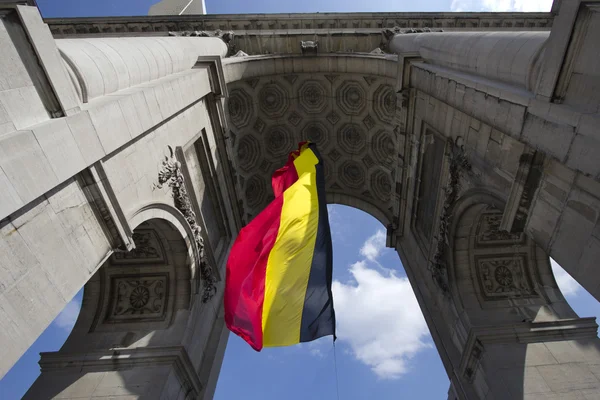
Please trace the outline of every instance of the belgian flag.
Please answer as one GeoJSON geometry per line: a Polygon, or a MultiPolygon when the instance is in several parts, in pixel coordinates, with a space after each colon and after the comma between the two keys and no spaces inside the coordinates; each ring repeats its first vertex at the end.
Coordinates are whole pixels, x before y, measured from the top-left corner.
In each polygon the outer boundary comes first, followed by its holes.
{"type": "Polygon", "coordinates": [[[303,141],[298,150],[291,153],[286,164],[273,174],[272,183],[275,199],[239,233],[228,257],[224,300],[226,324],[230,330],[242,338],[258,351],[265,347],[286,346],[314,340],[323,336],[333,335],[335,341],[335,317],[331,290],[332,278],[332,244],[326,204],[323,162],[315,144],[303,141]]]}

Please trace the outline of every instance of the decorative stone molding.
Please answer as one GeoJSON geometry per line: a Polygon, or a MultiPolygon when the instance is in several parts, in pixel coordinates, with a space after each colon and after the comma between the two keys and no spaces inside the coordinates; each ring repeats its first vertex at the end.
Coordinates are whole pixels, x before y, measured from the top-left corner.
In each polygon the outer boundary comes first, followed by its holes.
{"type": "Polygon", "coordinates": [[[478,367],[485,353],[485,346],[495,344],[511,344],[518,343],[522,344],[533,343],[597,338],[598,326],[594,318],[577,318],[546,322],[525,322],[512,324],[491,326],[471,328],[468,335],[462,354],[462,358],[459,367],[459,372],[468,382],[473,382],[478,367]]]}
{"type": "Polygon", "coordinates": [[[381,48],[377,48],[373,50],[369,53],[371,54],[378,55],[384,55],[386,54],[381,48]]]}
{"type": "Polygon", "coordinates": [[[477,277],[480,284],[482,295],[487,300],[492,300],[516,297],[521,298],[538,296],[535,292],[529,270],[527,254],[502,255],[480,256],[476,257],[475,266],[477,277]]]}
{"type": "Polygon", "coordinates": [[[230,91],[227,104],[229,113],[229,119],[233,126],[237,128],[242,128],[248,125],[253,115],[253,100],[243,88],[237,88],[230,91]]]}
{"type": "Polygon", "coordinates": [[[327,100],[328,100],[326,91],[323,85],[317,80],[306,80],[299,89],[299,102],[303,109],[308,113],[320,114],[324,110],[327,105],[327,100]]]}
{"type": "Polygon", "coordinates": [[[258,94],[258,101],[260,110],[267,116],[274,119],[281,118],[286,113],[290,106],[289,95],[281,84],[275,83],[266,83],[261,89],[258,94]]]}
{"type": "Polygon", "coordinates": [[[538,187],[542,177],[542,173],[545,156],[542,152],[533,150],[522,154],[520,159],[516,177],[513,182],[507,203],[498,229],[509,232],[523,232],[532,202],[533,197],[538,187]]]}
{"type": "Polygon", "coordinates": [[[483,356],[484,350],[483,344],[478,340],[474,340],[468,352],[469,355],[463,370],[463,375],[467,380],[469,382],[473,383],[476,373],[477,369],[483,356]]]}
{"type": "Polygon", "coordinates": [[[587,317],[544,322],[524,322],[512,324],[472,328],[467,339],[467,344],[479,340],[484,346],[488,344],[533,343],[593,338],[597,337],[598,325],[595,317],[587,317]]]}
{"type": "Polygon", "coordinates": [[[300,41],[301,54],[305,55],[316,55],[318,52],[318,41],[300,41]]]}
{"type": "Polygon", "coordinates": [[[413,28],[417,29],[476,28],[491,28],[501,30],[518,28],[529,29],[551,28],[554,18],[551,13],[429,13],[387,13],[315,13],[275,15],[270,14],[254,15],[249,20],[248,15],[171,15],[166,19],[162,16],[143,16],[114,18],[108,17],[82,18],[49,18],[45,20],[54,35],[125,33],[163,32],[174,31],[211,31],[217,29],[232,30],[239,36],[245,31],[255,35],[262,32],[273,36],[273,31],[284,30],[287,34],[308,29],[338,32],[346,30],[354,33],[358,31],[373,31],[380,35],[381,30],[398,26],[402,29],[413,28]]]}
{"type": "Polygon", "coordinates": [[[341,111],[348,115],[360,115],[366,107],[368,100],[366,96],[365,90],[359,81],[347,80],[338,88],[336,98],[339,107],[341,111]]]}
{"type": "Polygon", "coordinates": [[[154,230],[137,230],[133,234],[133,240],[135,244],[135,248],[127,252],[123,251],[114,253],[112,257],[113,264],[135,264],[144,263],[163,264],[166,260],[160,240],[154,230]]]}
{"type": "Polygon", "coordinates": [[[510,233],[501,229],[502,212],[492,209],[483,213],[478,223],[475,244],[475,246],[481,248],[483,247],[498,246],[502,247],[525,243],[525,235],[522,233],[510,233]]]}
{"type": "Polygon", "coordinates": [[[243,51],[241,50],[238,51],[233,55],[230,57],[248,57],[249,55],[243,51]]]}
{"type": "Polygon", "coordinates": [[[107,237],[115,253],[123,253],[132,250],[135,246],[131,229],[119,204],[101,163],[97,163],[90,167],[80,172],[77,177],[85,195],[98,219],[102,224],[107,237]]]}
{"type": "Polygon", "coordinates": [[[458,197],[460,189],[460,179],[462,171],[469,171],[472,167],[465,154],[464,146],[457,144],[458,140],[454,141],[450,138],[449,173],[449,177],[448,184],[445,189],[445,199],[443,204],[439,222],[438,236],[436,238],[436,250],[433,257],[432,262],[429,267],[433,280],[444,293],[448,293],[449,289],[448,282],[448,274],[446,260],[449,243],[448,235],[452,216],[452,209],[458,197]]]}
{"type": "Polygon", "coordinates": [[[224,31],[218,29],[211,32],[212,31],[169,31],[168,34],[169,36],[190,37],[214,37],[219,38],[224,41],[228,48],[227,56],[232,56],[235,52],[235,45],[233,42],[235,35],[233,31],[224,31]]]}
{"type": "Polygon", "coordinates": [[[168,146],[170,154],[162,162],[162,167],[158,174],[158,184],[155,188],[162,189],[165,184],[171,189],[175,207],[181,212],[190,226],[199,254],[201,278],[204,284],[204,292],[201,300],[206,303],[213,297],[216,292],[216,280],[215,275],[207,261],[204,248],[204,241],[202,237],[201,229],[196,220],[196,216],[188,194],[183,174],[181,171],[181,164],[177,159],[171,146],[168,146]]]}
{"type": "Polygon", "coordinates": [[[105,351],[93,351],[82,353],[73,353],[49,352],[41,353],[40,365],[41,373],[55,371],[59,372],[80,371],[108,371],[132,369],[137,367],[141,368],[151,366],[172,365],[183,388],[183,392],[188,394],[185,398],[198,398],[202,390],[203,386],[184,346],[173,346],[171,347],[152,347],[128,349],[122,348],[116,348],[105,351]]]}
{"type": "Polygon", "coordinates": [[[163,274],[155,275],[143,275],[115,276],[111,277],[111,295],[109,296],[112,300],[106,322],[138,322],[154,320],[161,321],[164,319],[166,310],[166,301],[169,287],[168,274],[163,274]]]}

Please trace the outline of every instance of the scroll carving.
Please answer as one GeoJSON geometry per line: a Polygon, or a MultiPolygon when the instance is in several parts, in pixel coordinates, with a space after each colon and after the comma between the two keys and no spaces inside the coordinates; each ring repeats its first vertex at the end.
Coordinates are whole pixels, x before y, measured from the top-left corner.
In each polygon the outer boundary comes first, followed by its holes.
{"type": "Polygon", "coordinates": [[[460,179],[462,171],[470,171],[471,165],[465,155],[464,147],[459,145],[455,142],[451,140],[451,151],[449,161],[449,181],[447,186],[444,190],[445,194],[445,198],[440,216],[438,236],[436,238],[436,250],[431,264],[429,268],[433,279],[440,289],[445,293],[449,291],[448,280],[448,275],[446,262],[447,252],[449,245],[449,241],[448,237],[452,214],[451,211],[458,197],[460,189],[460,179]]]}
{"type": "Polygon", "coordinates": [[[196,216],[190,200],[181,168],[181,164],[176,157],[171,146],[168,146],[170,153],[162,162],[162,167],[158,175],[158,185],[155,186],[160,189],[166,184],[171,190],[174,201],[175,207],[182,213],[192,230],[194,240],[199,253],[197,258],[199,259],[201,276],[204,286],[204,290],[202,300],[205,303],[211,299],[216,292],[216,279],[211,267],[207,262],[204,247],[204,241],[201,233],[201,229],[196,220],[196,216]]]}

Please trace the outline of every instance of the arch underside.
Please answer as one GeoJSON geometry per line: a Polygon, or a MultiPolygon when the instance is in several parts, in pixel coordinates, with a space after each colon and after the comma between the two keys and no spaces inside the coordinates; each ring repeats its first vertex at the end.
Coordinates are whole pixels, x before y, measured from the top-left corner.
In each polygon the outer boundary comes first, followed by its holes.
{"type": "MultiPolygon", "coordinates": [[[[322,62],[327,56],[295,61],[292,57],[292,67],[266,75],[246,73],[238,80],[228,83],[229,98],[227,104],[230,127],[230,144],[244,210],[244,217],[248,222],[273,199],[270,181],[274,171],[285,163],[288,155],[301,141],[310,140],[316,143],[324,159],[328,202],[355,206],[369,213],[385,223],[391,222],[401,183],[398,172],[403,160],[404,138],[398,131],[396,120],[397,102],[394,87],[395,79],[381,72],[381,63],[396,65],[394,61],[372,57],[331,57],[327,63],[322,62]],[[360,62],[361,68],[350,70],[337,67],[340,59],[346,62],[360,62]]],[[[264,65],[251,71],[270,71],[268,65],[272,60],[265,59],[255,61],[264,65]]]]}

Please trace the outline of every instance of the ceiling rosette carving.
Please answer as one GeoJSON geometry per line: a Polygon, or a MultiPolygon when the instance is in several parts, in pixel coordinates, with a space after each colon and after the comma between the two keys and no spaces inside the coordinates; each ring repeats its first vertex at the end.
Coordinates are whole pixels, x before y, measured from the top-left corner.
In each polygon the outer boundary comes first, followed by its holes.
{"type": "Polygon", "coordinates": [[[229,83],[229,115],[232,131],[230,144],[232,148],[233,159],[247,220],[260,212],[272,197],[270,179],[273,172],[284,164],[290,151],[295,149],[300,140],[311,140],[317,144],[325,161],[326,185],[328,192],[341,194],[368,202],[389,216],[391,207],[398,192],[394,172],[398,167],[398,156],[404,142],[393,123],[396,111],[396,97],[393,80],[375,75],[299,73],[258,77],[229,83]]]}

